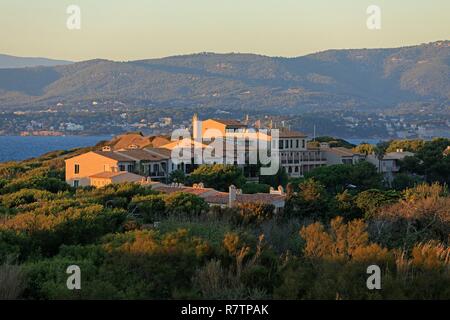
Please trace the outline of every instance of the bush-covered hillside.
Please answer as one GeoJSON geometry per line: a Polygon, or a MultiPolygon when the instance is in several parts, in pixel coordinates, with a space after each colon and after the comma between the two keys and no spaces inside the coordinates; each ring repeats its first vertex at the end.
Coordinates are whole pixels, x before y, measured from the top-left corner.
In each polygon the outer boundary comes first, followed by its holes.
{"type": "MultiPolygon", "coordinates": [[[[85,188],[74,189],[63,183],[63,153],[53,153],[41,158],[17,163],[0,164],[0,298],[43,299],[180,299],[188,298],[217,299],[450,299],[450,197],[446,187],[437,183],[421,183],[398,190],[387,189],[374,169],[366,164],[351,167],[338,165],[315,171],[300,181],[291,181],[287,188],[286,208],[283,214],[273,215],[273,207],[261,204],[245,204],[233,209],[210,207],[199,197],[180,193],[167,196],[137,185],[128,184],[107,186],[101,189],[85,188]],[[382,270],[382,290],[367,290],[367,266],[377,264],[382,270]],[[68,290],[66,268],[77,264],[81,270],[81,290],[68,290]],[[347,190],[349,182],[359,187],[347,190]]],[[[247,185],[249,190],[258,188],[247,185]]]]}

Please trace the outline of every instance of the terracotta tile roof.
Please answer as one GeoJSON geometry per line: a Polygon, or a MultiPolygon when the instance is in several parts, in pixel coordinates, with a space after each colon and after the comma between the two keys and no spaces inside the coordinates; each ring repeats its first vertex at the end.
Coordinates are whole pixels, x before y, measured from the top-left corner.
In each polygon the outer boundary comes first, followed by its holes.
{"type": "Polygon", "coordinates": [[[252,203],[259,202],[269,204],[280,201],[284,201],[285,197],[284,195],[271,194],[265,193],[258,193],[254,194],[238,194],[236,197],[236,201],[239,203],[252,203]]]}
{"type": "Polygon", "coordinates": [[[156,154],[166,158],[171,158],[171,153],[173,152],[169,149],[163,148],[146,148],[144,149],[150,153],[156,154]]]}
{"type": "Polygon", "coordinates": [[[203,188],[185,187],[163,186],[159,186],[154,188],[154,190],[162,192],[168,194],[179,192],[181,192],[193,194],[202,197],[202,195],[219,193],[215,190],[211,188],[203,188]]]}
{"type": "Polygon", "coordinates": [[[384,155],[383,160],[401,160],[408,156],[414,156],[414,153],[406,151],[404,152],[393,152],[387,153],[384,155]]]}
{"type": "MultiPolygon", "coordinates": [[[[229,200],[229,193],[225,192],[221,192],[210,188],[198,188],[188,187],[180,186],[182,187],[166,186],[159,186],[152,189],[163,193],[170,194],[178,192],[183,192],[193,194],[201,197],[207,202],[211,204],[220,204],[224,205],[228,204],[229,200]]],[[[276,202],[284,201],[286,196],[282,195],[263,193],[259,193],[255,194],[236,194],[236,203],[254,203],[259,202],[268,204],[272,204],[276,202]]]]}
{"type": "Polygon", "coordinates": [[[133,145],[137,146],[139,148],[143,148],[147,146],[151,145],[151,138],[140,135],[141,134],[129,133],[131,134],[126,134],[118,136],[117,138],[112,141],[112,145],[113,149],[117,150],[122,149],[126,149],[133,145]]]}
{"type": "Polygon", "coordinates": [[[326,152],[330,152],[340,156],[352,156],[357,155],[359,154],[354,152],[350,149],[349,149],[342,147],[335,147],[333,148],[323,148],[322,150],[326,152]]]}
{"type": "Polygon", "coordinates": [[[230,119],[210,119],[217,122],[218,122],[227,126],[234,127],[241,127],[243,128],[248,126],[238,120],[230,119]]]}
{"type": "Polygon", "coordinates": [[[171,142],[170,137],[164,136],[152,136],[154,137],[150,137],[151,141],[151,146],[155,148],[157,148],[161,146],[171,142]]]}
{"type": "Polygon", "coordinates": [[[89,177],[92,178],[108,179],[119,176],[124,176],[128,178],[134,178],[134,179],[138,178],[138,179],[142,178],[142,177],[136,174],[124,171],[121,171],[117,172],[103,172],[92,175],[89,177]]]}
{"type": "Polygon", "coordinates": [[[202,148],[208,147],[205,144],[198,142],[189,138],[187,138],[180,140],[171,142],[162,146],[163,148],[172,150],[176,148],[191,148],[195,147],[202,148]]]}
{"type": "Polygon", "coordinates": [[[280,138],[306,138],[307,136],[306,134],[296,131],[284,130],[280,130],[279,135],[280,138]]]}
{"type": "MultiPolygon", "coordinates": [[[[276,202],[284,201],[286,197],[282,195],[278,195],[263,193],[258,193],[256,194],[240,194],[236,195],[236,203],[259,203],[272,204],[276,202]]],[[[221,204],[226,205],[229,201],[229,194],[225,192],[218,192],[218,193],[204,197],[205,201],[209,203],[216,204],[221,204]]]]}
{"type": "Polygon", "coordinates": [[[158,154],[157,154],[150,152],[146,149],[131,149],[127,150],[119,151],[116,152],[122,155],[127,156],[140,161],[158,161],[167,160],[170,158],[169,157],[158,154]]]}
{"type": "Polygon", "coordinates": [[[109,151],[93,151],[94,153],[111,159],[123,162],[132,162],[135,161],[117,152],[109,151]]]}
{"type": "Polygon", "coordinates": [[[203,197],[206,202],[212,204],[219,204],[224,205],[228,204],[229,198],[229,197],[228,193],[222,192],[217,192],[216,194],[210,195],[203,197]]]}
{"type": "Polygon", "coordinates": [[[185,188],[186,187],[181,187],[163,186],[159,186],[155,188],[154,189],[154,190],[167,194],[175,193],[178,192],[182,192],[185,188]]]}

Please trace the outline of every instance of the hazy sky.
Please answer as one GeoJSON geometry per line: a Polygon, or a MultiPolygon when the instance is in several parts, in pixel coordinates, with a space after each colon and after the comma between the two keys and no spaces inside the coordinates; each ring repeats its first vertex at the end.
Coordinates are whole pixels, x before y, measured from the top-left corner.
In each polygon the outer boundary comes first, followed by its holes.
{"type": "Polygon", "coordinates": [[[24,56],[38,56],[74,60],[101,58],[117,60],[130,60],[199,52],[248,52],[276,56],[297,56],[332,48],[351,48],[394,47],[450,39],[450,0],[125,0],[0,0],[0,53],[24,56]],[[368,30],[366,26],[366,9],[370,4],[380,5],[382,12],[382,29],[377,31],[368,30]],[[66,10],[71,3],[81,8],[81,30],[68,30],[66,26],[67,15],[66,10]]]}

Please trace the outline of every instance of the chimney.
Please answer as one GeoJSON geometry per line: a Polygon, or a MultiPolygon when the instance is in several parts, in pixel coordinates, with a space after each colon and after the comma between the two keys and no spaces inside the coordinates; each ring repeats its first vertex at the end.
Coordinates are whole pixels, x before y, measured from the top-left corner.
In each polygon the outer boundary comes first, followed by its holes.
{"type": "Polygon", "coordinates": [[[280,184],[276,190],[272,187],[270,188],[270,192],[269,192],[270,194],[283,195],[285,194],[284,191],[283,187],[280,184]]]}
{"type": "Polygon", "coordinates": [[[278,187],[278,192],[281,194],[279,195],[283,195],[284,194],[284,190],[282,186],[280,184],[278,187]]]}
{"type": "Polygon", "coordinates": [[[237,190],[235,186],[234,185],[230,185],[229,188],[229,198],[228,205],[230,208],[234,206],[236,199],[237,190]]]}
{"type": "Polygon", "coordinates": [[[198,121],[198,117],[197,113],[195,113],[192,118],[193,139],[194,140],[201,137],[201,123],[202,122],[198,121]]]}

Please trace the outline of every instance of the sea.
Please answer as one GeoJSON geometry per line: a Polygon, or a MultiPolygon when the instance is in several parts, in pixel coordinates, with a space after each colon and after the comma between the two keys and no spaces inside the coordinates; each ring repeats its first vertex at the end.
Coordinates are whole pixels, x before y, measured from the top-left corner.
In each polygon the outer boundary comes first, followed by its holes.
{"type": "MultiPolygon", "coordinates": [[[[19,161],[39,156],[51,151],[62,150],[66,150],[81,147],[92,146],[103,140],[109,140],[113,137],[110,135],[101,135],[99,136],[0,136],[0,162],[15,161],[19,161]]],[[[364,139],[345,139],[349,142],[356,145],[364,142],[374,144],[378,143],[381,140],[373,139],[364,139]]]]}
{"type": "Polygon", "coordinates": [[[14,161],[18,161],[36,157],[51,151],[62,150],[66,150],[81,147],[92,146],[103,140],[109,140],[113,137],[110,135],[106,135],[104,136],[0,136],[0,162],[14,161]]]}
{"type": "Polygon", "coordinates": [[[349,139],[345,139],[344,137],[344,141],[345,140],[352,144],[357,145],[364,143],[366,143],[370,144],[375,145],[383,141],[384,140],[378,139],[367,139],[361,138],[349,139]]]}

